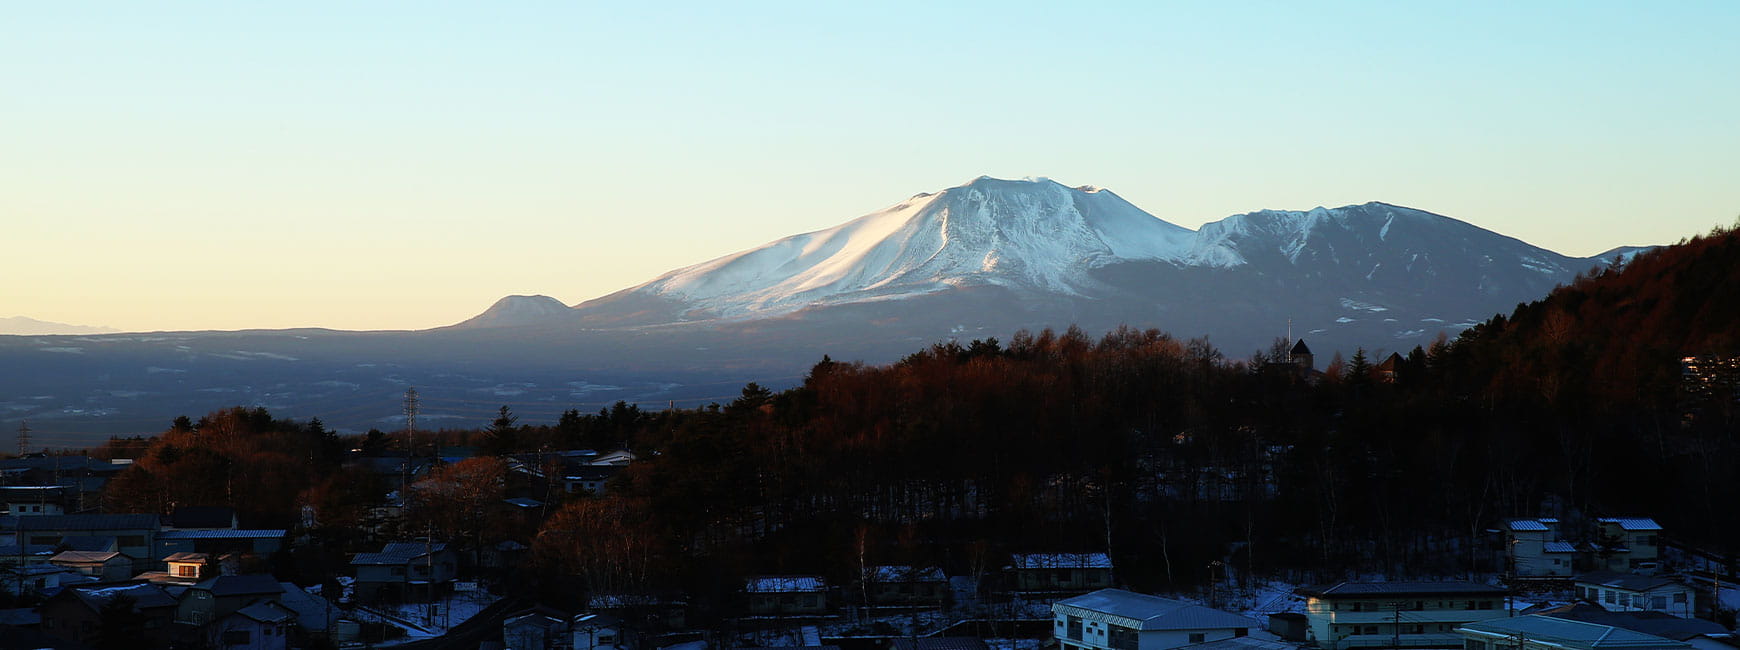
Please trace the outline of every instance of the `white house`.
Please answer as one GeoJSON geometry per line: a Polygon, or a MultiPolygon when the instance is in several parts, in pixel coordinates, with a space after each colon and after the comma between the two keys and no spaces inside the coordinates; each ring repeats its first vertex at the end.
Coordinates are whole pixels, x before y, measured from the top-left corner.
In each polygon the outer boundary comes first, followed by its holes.
{"type": "Polygon", "coordinates": [[[1558,519],[1552,518],[1535,519],[1513,519],[1506,523],[1506,553],[1512,575],[1524,578],[1559,578],[1573,576],[1573,565],[1577,555],[1577,548],[1566,539],[1558,519]]]}
{"type": "Polygon", "coordinates": [[[1471,622],[1506,616],[1504,602],[1507,592],[1502,588],[1474,582],[1343,582],[1333,585],[1302,588],[1295,593],[1307,597],[1308,640],[1325,650],[1371,647],[1402,648],[1454,648],[1463,645],[1456,628],[1471,622]]]}
{"type": "Polygon", "coordinates": [[[1693,588],[1670,577],[1643,575],[1610,571],[1597,571],[1578,576],[1575,581],[1575,593],[1581,599],[1597,604],[1610,611],[1656,611],[1686,618],[1695,618],[1695,597],[1693,588]]]}
{"type": "Polygon", "coordinates": [[[1104,589],[1062,600],[1053,605],[1054,634],[1064,650],[1163,650],[1201,643],[1248,636],[1250,629],[1263,627],[1258,621],[1222,611],[1180,601],[1116,589],[1104,589]]]}
{"type": "Polygon", "coordinates": [[[1603,518],[1599,520],[1602,543],[1598,545],[1598,567],[1614,571],[1623,571],[1652,573],[1658,567],[1661,526],[1651,518],[1603,518]]]}

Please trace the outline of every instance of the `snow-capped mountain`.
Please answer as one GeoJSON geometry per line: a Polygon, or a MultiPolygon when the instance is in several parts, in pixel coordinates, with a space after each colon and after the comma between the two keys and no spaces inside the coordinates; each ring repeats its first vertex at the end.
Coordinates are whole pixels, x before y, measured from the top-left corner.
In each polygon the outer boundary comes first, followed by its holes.
{"type": "Polygon", "coordinates": [[[473,328],[506,327],[537,324],[555,318],[562,318],[572,315],[572,310],[559,300],[545,295],[510,295],[499,300],[483,313],[450,327],[455,328],[473,328]]]}
{"type": "MultiPolygon", "coordinates": [[[[579,325],[600,327],[743,322],[796,317],[816,322],[867,319],[911,328],[912,340],[933,340],[966,332],[991,334],[1016,327],[1110,327],[1122,324],[1159,327],[1180,335],[1212,335],[1241,348],[1262,344],[1295,323],[1295,333],[1328,340],[1330,346],[1410,346],[1443,332],[1448,334],[1545,293],[1599,260],[1572,258],[1441,215],[1382,203],[1296,211],[1265,210],[1228,217],[1193,231],[1158,219],[1106,190],[1088,186],[1072,188],[1047,179],[1005,180],[981,177],[960,186],[923,195],[829,229],[788,237],[767,245],[673,271],[642,285],[575,306],[579,325]]],[[[835,334],[850,322],[831,322],[835,334]]]]}
{"type": "Polygon", "coordinates": [[[1179,261],[1190,250],[1193,232],[1153,217],[1109,191],[1090,187],[1069,188],[1047,179],[1016,181],[982,178],[933,194],[920,194],[891,207],[824,230],[792,236],[758,248],[673,271],[628,291],[680,302],[689,307],[688,318],[764,315],[809,307],[933,293],[972,283],[1027,291],[1082,296],[1096,285],[1085,272],[1115,262],[1141,260],[1179,261]]]}

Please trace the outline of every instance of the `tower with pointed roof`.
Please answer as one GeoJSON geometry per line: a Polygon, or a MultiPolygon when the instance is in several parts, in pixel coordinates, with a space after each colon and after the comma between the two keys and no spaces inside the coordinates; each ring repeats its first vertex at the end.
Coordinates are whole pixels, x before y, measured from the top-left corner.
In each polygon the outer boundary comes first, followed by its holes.
{"type": "Polygon", "coordinates": [[[1290,354],[1291,361],[1300,367],[1302,371],[1309,371],[1315,369],[1314,356],[1310,349],[1302,339],[1299,339],[1292,348],[1290,354]]]}

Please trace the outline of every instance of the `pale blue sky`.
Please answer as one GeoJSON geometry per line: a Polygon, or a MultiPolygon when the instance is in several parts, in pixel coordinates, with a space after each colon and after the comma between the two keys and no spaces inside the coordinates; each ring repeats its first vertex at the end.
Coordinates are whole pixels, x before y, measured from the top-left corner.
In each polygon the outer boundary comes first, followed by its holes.
{"type": "Polygon", "coordinates": [[[0,226],[0,314],[132,329],[281,327],[420,328],[461,321],[507,293],[546,293],[571,304],[644,281],[664,271],[839,222],[979,175],[1044,177],[1107,187],[1161,218],[1190,228],[1238,212],[1390,201],[1455,217],[1568,254],[1589,255],[1619,244],[1669,243],[1740,215],[1740,2],[1649,3],[1107,3],[1081,9],[1058,3],[505,3],[10,3],[0,21],[0,226]]]}

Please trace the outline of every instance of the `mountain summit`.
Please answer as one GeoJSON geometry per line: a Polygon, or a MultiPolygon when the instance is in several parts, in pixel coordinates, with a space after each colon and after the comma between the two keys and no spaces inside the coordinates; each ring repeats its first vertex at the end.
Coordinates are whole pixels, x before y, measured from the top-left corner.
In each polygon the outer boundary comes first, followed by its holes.
{"type": "Polygon", "coordinates": [[[985,284],[1026,291],[1081,295],[1095,284],[1084,271],[1123,260],[1179,260],[1190,250],[1192,231],[1157,219],[1109,191],[1093,188],[1069,188],[1048,179],[1004,180],[982,177],[934,194],[919,194],[899,204],[828,229],[792,236],[761,247],[670,272],[629,291],[681,302],[698,311],[690,316],[735,317],[783,312],[801,308],[934,293],[966,284],[985,284]]]}
{"type": "Polygon", "coordinates": [[[1603,259],[1569,257],[1438,214],[1379,202],[1304,211],[1265,210],[1230,216],[1194,231],[1159,219],[1103,188],[1070,187],[1048,179],[1004,180],[981,176],[960,186],[920,195],[830,228],[788,237],[758,247],[666,273],[646,283],[563,310],[543,301],[536,309],[496,307],[466,325],[597,329],[704,326],[721,333],[781,320],[786,344],[881,340],[900,347],[955,336],[1006,336],[1015,329],[1080,325],[1089,331],[1125,324],[1164,329],[1180,336],[1210,335],[1233,350],[1265,347],[1291,323],[1328,351],[1356,347],[1403,349],[1452,333],[1546,292],[1603,259]],[[874,331],[853,329],[874,322],[874,331]]]}

